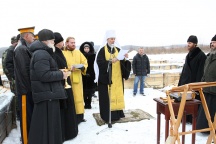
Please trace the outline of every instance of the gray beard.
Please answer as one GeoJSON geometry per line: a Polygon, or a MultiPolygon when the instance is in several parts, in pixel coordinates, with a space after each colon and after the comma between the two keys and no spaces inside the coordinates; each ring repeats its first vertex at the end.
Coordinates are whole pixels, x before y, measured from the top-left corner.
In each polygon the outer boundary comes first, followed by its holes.
{"type": "Polygon", "coordinates": [[[214,48],[212,47],[210,51],[210,54],[216,54],[216,48],[214,48]]]}
{"type": "Polygon", "coordinates": [[[46,45],[53,50],[54,53],[55,51],[55,46],[51,44],[46,45]]]}

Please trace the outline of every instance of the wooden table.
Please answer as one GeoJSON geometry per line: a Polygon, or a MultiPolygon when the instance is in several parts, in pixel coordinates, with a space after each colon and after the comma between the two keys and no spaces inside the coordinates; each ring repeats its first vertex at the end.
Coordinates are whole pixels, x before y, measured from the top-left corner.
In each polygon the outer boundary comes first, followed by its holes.
{"type": "MultiPolygon", "coordinates": [[[[170,114],[169,110],[168,103],[164,103],[160,98],[154,98],[154,102],[155,100],[157,103],[157,111],[156,109],[157,115],[157,144],[160,144],[160,115],[163,114],[165,115],[165,142],[169,134],[169,126],[170,114]]],[[[192,119],[193,117],[192,124],[192,129],[195,130],[196,128],[196,119],[198,112],[198,105],[201,104],[201,101],[195,99],[193,100],[187,101],[185,105],[183,117],[182,122],[182,129],[183,133],[185,131],[186,119],[186,115],[191,114],[192,114],[192,119]]],[[[177,117],[178,114],[179,106],[180,106],[180,102],[173,102],[172,104],[174,112],[174,113],[177,117]]],[[[192,144],[195,144],[195,134],[196,133],[192,134],[192,144]]],[[[183,136],[182,134],[182,144],[184,144],[185,138],[184,134],[183,136]]]]}

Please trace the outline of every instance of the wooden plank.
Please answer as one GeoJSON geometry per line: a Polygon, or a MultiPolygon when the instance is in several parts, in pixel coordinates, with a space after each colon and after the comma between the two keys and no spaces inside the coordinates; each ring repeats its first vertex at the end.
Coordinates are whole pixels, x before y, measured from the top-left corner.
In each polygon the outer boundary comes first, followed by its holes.
{"type": "MultiPolygon", "coordinates": [[[[178,83],[180,76],[180,74],[178,73],[163,73],[165,74],[159,73],[161,74],[150,74],[148,78],[147,76],[145,80],[145,85],[146,87],[161,88],[166,86],[175,85],[175,87],[178,83]]],[[[124,81],[125,87],[125,88],[129,89],[133,88],[134,79],[134,75],[131,75],[131,76],[128,80],[124,81]]]]}
{"type": "Polygon", "coordinates": [[[4,132],[0,135],[0,143],[2,143],[6,136],[6,131],[2,131],[4,132]]]}
{"type": "Polygon", "coordinates": [[[6,136],[8,136],[12,129],[12,122],[11,120],[8,124],[7,126],[6,124],[6,136]]]}
{"type": "Polygon", "coordinates": [[[9,103],[9,104],[3,107],[0,111],[0,144],[10,132],[12,128],[12,114],[11,107],[12,103],[9,103]]]}
{"type": "Polygon", "coordinates": [[[0,143],[3,141],[6,136],[6,122],[4,118],[3,120],[0,124],[0,143]]]}
{"type": "Polygon", "coordinates": [[[164,79],[163,77],[164,83],[164,87],[167,86],[173,85],[177,85],[180,77],[180,74],[178,73],[164,73],[164,79]]]}
{"type": "Polygon", "coordinates": [[[0,123],[5,119],[5,115],[3,111],[3,113],[0,112],[0,123]]]}
{"type": "Polygon", "coordinates": [[[12,122],[12,111],[8,112],[6,112],[5,115],[6,121],[6,125],[7,125],[12,122]]]}

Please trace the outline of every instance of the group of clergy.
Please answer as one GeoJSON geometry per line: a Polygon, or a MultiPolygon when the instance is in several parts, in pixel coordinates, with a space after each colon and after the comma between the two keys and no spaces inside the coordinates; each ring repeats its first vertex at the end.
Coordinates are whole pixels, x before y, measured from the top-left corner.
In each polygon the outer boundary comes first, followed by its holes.
{"type": "MultiPolygon", "coordinates": [[[[64,44],[64,39],[60,33],[52,31],[48,29],[43,29],[39,31],[36,39],[34,32],[34,27],[19,28],[20,38],[17,45],[14,50],[14,54],[13,58],[16,87],[16,94],[18,98],[20,117],[21,139],[24,144],[48,144],[60,144],[77,136],[78,132],[78,123],[87,121],[84,118],[84,109],[91,109],[91,98],[95,91],[96,82],[97,84],[98,90],[100,114],[102,119],[106,122],[109,123],[114,120],[118,120],[124,116],[123,110],[125,106],[124,101],[124,93],[123,78],[127,79],[129,75],[124,73],[131,70],[126,69],[125,65],[126,59],[118,60],[117,57],[120,50],[116,37],[115,31],[111,30],[107,31],[105,37],[104,41],[97,53],[96,54],[92,42],[84,42],[80,47],[80,49],[76,49],[75,37],[68,37],[64,44]]],[[[124,57],[129,57],[126,53],[124,57]]]]}

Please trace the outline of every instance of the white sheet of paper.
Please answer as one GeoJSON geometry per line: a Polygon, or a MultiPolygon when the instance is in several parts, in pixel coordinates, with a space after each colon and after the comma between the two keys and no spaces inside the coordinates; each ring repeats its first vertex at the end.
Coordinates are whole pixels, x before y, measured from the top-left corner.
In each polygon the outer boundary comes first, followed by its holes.
{"type": "Polygon", "coordinates": [[[84,64],[74,64],[73,66],[76,68],[80,68],[84,66],[84,64]]]}
{"type": "Polygon", "coordinates": [[[118,60],[122,60],[126,57],[123,56],[130,50],[125,50],[121,49],[118,54],[117,58],[118,60]]]}

